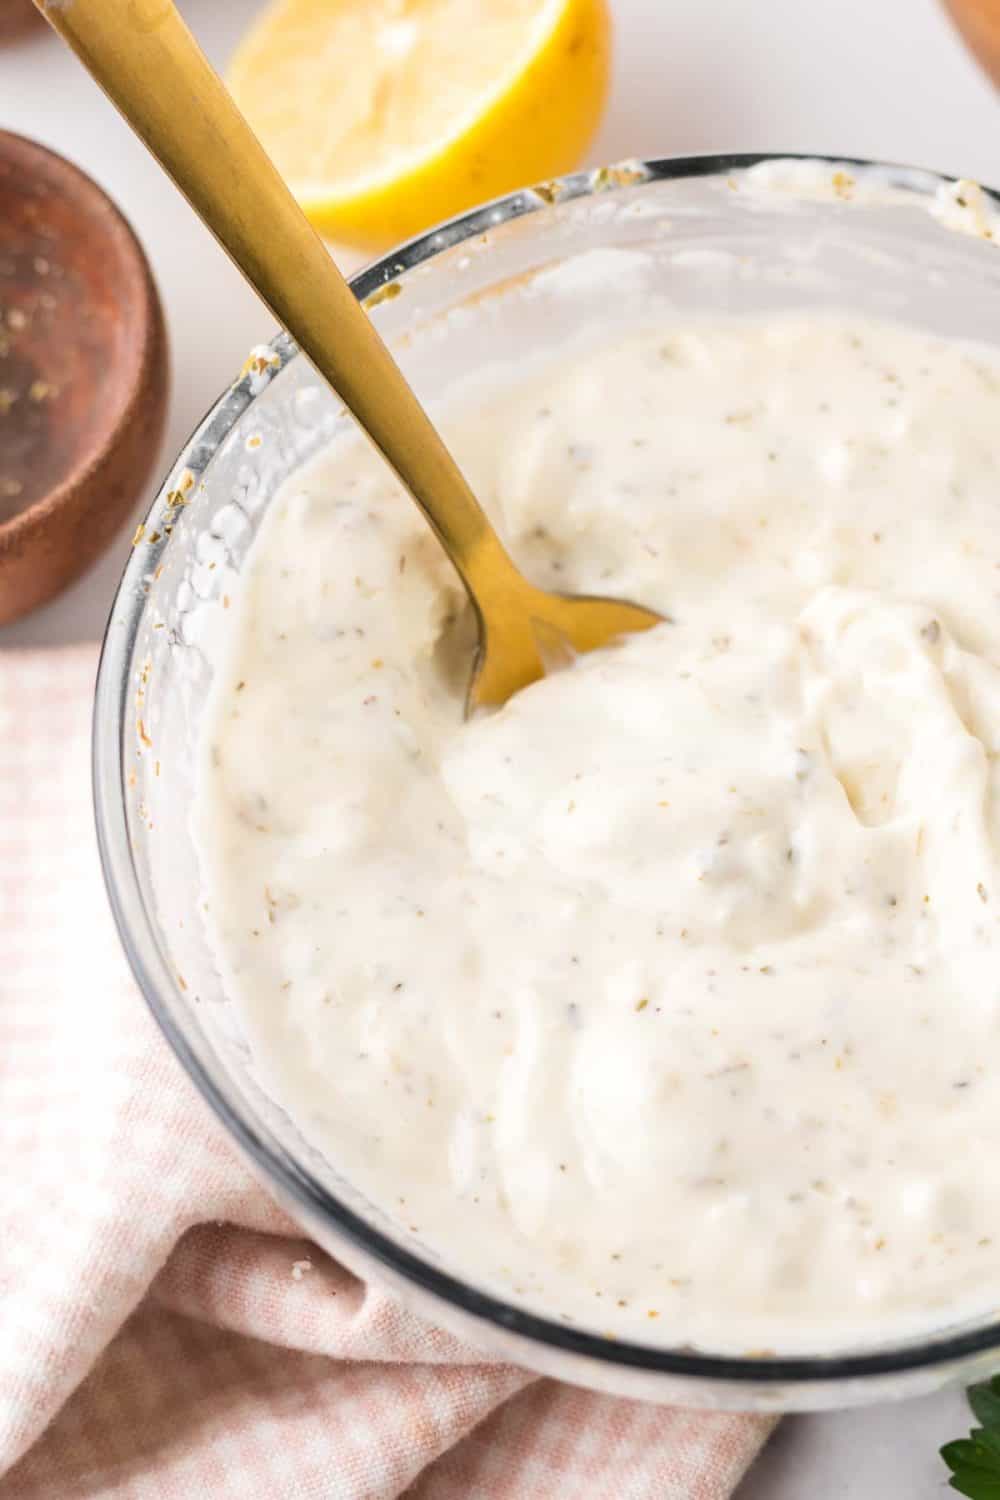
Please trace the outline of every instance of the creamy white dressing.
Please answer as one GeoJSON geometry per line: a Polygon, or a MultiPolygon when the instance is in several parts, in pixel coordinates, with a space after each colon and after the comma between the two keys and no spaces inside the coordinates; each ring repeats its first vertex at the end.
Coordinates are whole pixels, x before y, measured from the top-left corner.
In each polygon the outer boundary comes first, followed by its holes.
{"type": "Polygon", "coordinates": [[[462,723],[472,626],[459,586],[415,509],[361,442],[348,436],[292,479],[270,507],[230,614],[227,653],[209,709],[195,817],[213,945],[267,1085],[332,1162],[413,1238],[471,1281],[546,1313],[614,1334],[721,1350],[828,1350],[913,1335],[1000,1305],[1000,799],[1000,366],[991,353],[887,325],[815,316],[673,328],[618,340],[441,414],[446,436],[526,571],[545,585],[628,596],[665,612],[664,626],[550,676],[489,718],[462,723]]]}

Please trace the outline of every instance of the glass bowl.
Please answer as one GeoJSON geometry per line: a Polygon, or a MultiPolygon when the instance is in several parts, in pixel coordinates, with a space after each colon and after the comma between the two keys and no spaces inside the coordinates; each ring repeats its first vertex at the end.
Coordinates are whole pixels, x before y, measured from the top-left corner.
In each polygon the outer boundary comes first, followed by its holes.
{"type": "MultiPolygon", "coordinates": [[[[378,1278],[422,1314],[495,1355],[552,1376],[629,1397],[707,1406],[785,1410],[847,1405],[923,1390],[1000,1362],[1000,1322],[944,1327],[932,1338],[812,1357],[724,1357],[653,1343],[623,1342],[510,1305],[452,1273],[432,1250],[412,1240],[340,1176],[258,1084],[238,1017],[224,995],[199,919],[199,875],[189,825],[195,743],[219,645],[219,626],[262,515],[279,485],[350,419],[286,335],[258,349],[198,429],[156,499],[132,552],[111,613],[97,685],[94,736],[94,787],[99,841],[111,903],[132,968],[159,1025],[201,1093],[254,1164],[263,1183],[319,1244],[362,1276],[378,1278]]],[[[678,314],[746,313],[826,305],[901,320],[940,334],[1000,342],[1000,256],[991,241],[997,204],[992,194],[905,168],[791,158],[716,157],[630,163],[529,188],[471,212],[415,240],[358,274],[352,285],[430,408],[490,360],[516,360],[519,352],[559,341],[591,320],[631,323],[678,314]]]]}

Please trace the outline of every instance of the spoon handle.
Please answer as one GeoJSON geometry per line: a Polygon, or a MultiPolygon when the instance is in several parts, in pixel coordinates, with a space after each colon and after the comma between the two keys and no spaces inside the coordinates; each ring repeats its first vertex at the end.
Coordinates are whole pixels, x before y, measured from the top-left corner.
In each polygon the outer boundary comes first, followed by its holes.
{"type": "Polygon", "coordinates": [[[333,388],[420,506],[475,601],[498,603],[521,584],[519,575],[449,452],[371,322],[170,0],[35,0],[52,26],[63,36],[277,318],[333,388]]]}

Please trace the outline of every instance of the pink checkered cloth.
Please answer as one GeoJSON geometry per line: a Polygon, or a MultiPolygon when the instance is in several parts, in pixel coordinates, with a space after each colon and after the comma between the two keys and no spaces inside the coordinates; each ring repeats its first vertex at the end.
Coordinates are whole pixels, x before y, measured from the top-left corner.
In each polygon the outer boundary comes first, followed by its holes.
{"type": "Polygon", "coordinates": [[[387,1500],[404,1492],[421,1500],[714,1500],[729,1495],[770,1429],[767,1418],[682,1412],[602,1397],[495,1363],[415,1318],[304,1240],[253,1180],[163,1044],[129,976],[106,905],[93,837],[89,787],[89,718],[96,653],[89,647],[56,652],[0,652],[0,1493],[4,1500],[177,1500],[387,1500]]]}

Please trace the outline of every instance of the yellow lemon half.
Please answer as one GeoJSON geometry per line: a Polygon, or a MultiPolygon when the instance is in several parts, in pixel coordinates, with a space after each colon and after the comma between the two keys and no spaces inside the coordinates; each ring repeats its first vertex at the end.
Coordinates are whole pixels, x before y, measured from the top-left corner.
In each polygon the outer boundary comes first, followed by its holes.
{"type": "Polygon", "coordinates": [[[606,0],[277,0],[253,27],[234,56],[228,79],[233,95],[316,227],[333,236],[373,248],[400,239],[490,197],[577,166],[598,124],[607,91],[610,67],[610,24],[606,0]]]}

